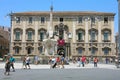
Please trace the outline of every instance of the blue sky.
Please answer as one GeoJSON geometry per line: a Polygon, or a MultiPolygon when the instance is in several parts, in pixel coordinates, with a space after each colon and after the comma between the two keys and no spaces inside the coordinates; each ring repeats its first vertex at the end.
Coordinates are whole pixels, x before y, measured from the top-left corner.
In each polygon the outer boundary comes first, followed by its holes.
{"type": "Polygon", "coordinates": [[[105,12],[109,12],[116,13],[115,20],[115,33],[118,32],[118,7],[117,0],[0,0],[0,25],[4,26],[8,26],[9,27],[10,25],[10,21],[9,17],[5,17],[6,15],[12,11],[13,12],[17,12],[32,11],[49,11],[49,6],[50,8],[51,3],[53,3],[54,9],[54,11],[92,11],[105,12]]]}

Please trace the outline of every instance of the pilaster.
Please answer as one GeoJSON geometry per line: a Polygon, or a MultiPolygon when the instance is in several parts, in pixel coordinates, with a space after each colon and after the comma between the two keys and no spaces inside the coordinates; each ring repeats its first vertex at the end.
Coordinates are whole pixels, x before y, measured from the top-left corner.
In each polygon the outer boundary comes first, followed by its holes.
{"type": "Polygon", "coordinates": [[[24,17],[22,22],[23,26],[23,30],[22,39],[22,53],[20,54],[25,54],[26,56],[26,28],[27,24],[26,17],[24,17]]]}
{"type": "Polygon", "coordinates": [[[102,37],[101,28],[102,24],[101,26],[101,20],[98,20],[98,42],[101,43],[102,42],[102,38],[101,40],[102,37]]]}
{"type": "Polygon", "coordinates": [[[75,27],[75,22],[77,21],[73,20],[73,28],[72,26],[73,30],[72,28],[73,36],[72,34],[73,42],[74,44],[76,42],[75,37],[76,39],[76,34],[75,36],[76,32],[75,27]]]}
{"type": "Polygon", "coordinates": [[[111,32],[112,30],[111,37],[111,42],[114,43],[115,43],[114,38],[114,16],[111,20],[111,32]]]}
{"type": "Polygon", "coordinates": [[[86,17],[85,22],[85,43],[88,43],[88,21],[86,17]]]}

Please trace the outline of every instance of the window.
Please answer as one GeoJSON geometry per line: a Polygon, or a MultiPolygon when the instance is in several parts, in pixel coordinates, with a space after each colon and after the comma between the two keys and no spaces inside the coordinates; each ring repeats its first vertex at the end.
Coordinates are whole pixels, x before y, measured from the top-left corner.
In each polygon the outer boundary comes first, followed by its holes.
{"type": "Polygon", "coordinates": [[[78,40],[82,40],[82,31],[79,31],[78,34],[78,40]]]}
{"type": "Polygon", "coordinates": [[[20,17],[16,17],[16,23],[20,23],[20,17]]]}
{"type": "Polygon", "coordinates": [[[32,31],[28,31],[28,40],[32,40],[32,31]]]}
{"type": "Polygon", "coordinates": [[[104,23],[108,23],[108,17],[104,17],[104,23]]]}
{"type": "Polygon", "coordinates": [[[60,22],[63,22],[63,18],[60,18],[60,22]]]}
{"type": "Polygon", "coordinates": [[[109,52],[109,49],[107,48],[104,49],[104,53],[106,56],[109,52]]]}
{"type": "Polygon", "coordinates": [[[15,39],[18,40],[20,40],[20,32],[18,31],[16,31],[15,35],[15,39]]]}
{"type": "Polygon", "coordinates": [[[44,32],[40,32],[40,40],[43,41],[44,37],[44,32]]]}
{"type": "Polygon", "coordinates": [[[43,51],[43,47],[41,47],[43,46],[39,47],[39,53],[41,54],[43,51]]]}
{"type": "Polygon", "coordinates": [[[44,23],[45,22],[45,18],[43,17],[41,17],[41,23],[44,23]]]}
{"type": "Polygon", "coordinates": [[[15,50],[15,54],[19,54],[19,47],[16,47],[15,50]]]}
{"type": "Polygon", "coordinates": [[[31,54],[32,52],[32,48],[28,48],[28,51],[27,49],[28,54],[31,54]]]}
{"type": "Polygon", "coordinates": [[[108,32],[104,32],[104,40],[108,40],[108,32]]]}
{"type": "Polygon", "coordinates": [[[95,31],[92,31],[91,36],[91,40],[95,40],[95,31]]]}
{"type": "Polygon", "coordinates": [[[82,54],[83,50],[82,52],[82,48],[79,48],[78,51],[79,54],[82,54]]]}
{"type": "Polygon", "coordinates": [[[95,23],[95,17],[92,17],[91,20],[92,23],[95,23]]]}
{"type": "Polygon", "coordinates": [[[29,22],[31,25],[32,21],[32,17],[29,17],[29,22]]]}
{"type": "Polygon", "coordinates": [[[78,23],[82,23],[82,17],[79,17],[78,19],[78,23]]]}
{"type": "Polygon", "coordinates": [[[96,51],[93,47],[92,49],[92,54],[95,54],[95,50],[96,51]]]}

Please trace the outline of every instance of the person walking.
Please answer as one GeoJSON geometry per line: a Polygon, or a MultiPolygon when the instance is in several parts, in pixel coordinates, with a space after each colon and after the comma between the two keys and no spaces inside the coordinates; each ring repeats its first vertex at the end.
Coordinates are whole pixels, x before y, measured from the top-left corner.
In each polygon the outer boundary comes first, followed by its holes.
{"type": "Polygon", "coordinates": [[[84,56],[83,55],[81,59],[82,65],[83,68],[85,65],[86,57],[84,56]]]}
{"type": "Polygon", "coordinates": [[[5,70],[4,74],[7,75],[5,74],[10,75],[10,67],[11,65],[8,59],[7,58],[5,65],[5,70]]]}
{"type": "Polygon", "coordinates": [[[80,57],[77,58],[78,66],[79,68],[81,65],[80,57]]]}
{"type": "Polygon", "coordinates": [[[37,55],[34,57],[34,64],[36,64],[37,66],[39,58],[37,55]]]}
{"type": "Polygon", "coordinates": [[[10,67],[12,67],[14,73],[15,71],[14,65],[15,61],[15,58],[12,56],[11,55],[9,60],[10,62],[10,67]]]}
{"type": "Polygon", "coordinates": [[[96,56],[94,59],[94,67],[97,67],[98,60],[96,56]]]}
{"type": "Polygon", "coordinates": [[[60,60],[59,55],[56,59],[58,69],[59,67],[60,69],[60,60]]]}
{"type": "Polygon", "coordinates": [[[30,58],[27,54],[26,59],[26,69],[28,65],[29,69],[30,69],[30,58]]]}
{"type": "Polygon", "coordinates": [[[65,59],[63,55],[61,55],[61,63],[63,69],[64,67],[64,61],[65,59]]]}
{"type": "Polygon", "coordinates": [[[26,57],[24,55],[22,58],[23,63],[22,68],[24,69],[28,68],[26,66],[26,57]]]}

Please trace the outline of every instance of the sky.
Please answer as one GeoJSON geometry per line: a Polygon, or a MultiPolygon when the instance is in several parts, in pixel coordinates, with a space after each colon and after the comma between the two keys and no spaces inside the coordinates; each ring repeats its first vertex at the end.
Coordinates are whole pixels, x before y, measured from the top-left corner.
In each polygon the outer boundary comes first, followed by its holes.
{"type": "Polygon", "coordinates": [[[115,16],[114,29],[115,33],[118,32],[118,5],[117,0],[0,0],[0,24],[1,26],[5,26],[10,27],[10,17],[6,15],[12,12],[11,11],[14,13],[14,12],[18,12],[33,11],[50,11],[50,7],[52,3],[53,4],[54,10],[55,11],[91,11],[106,12],[114,13],[116,14],[115,16]]]}

